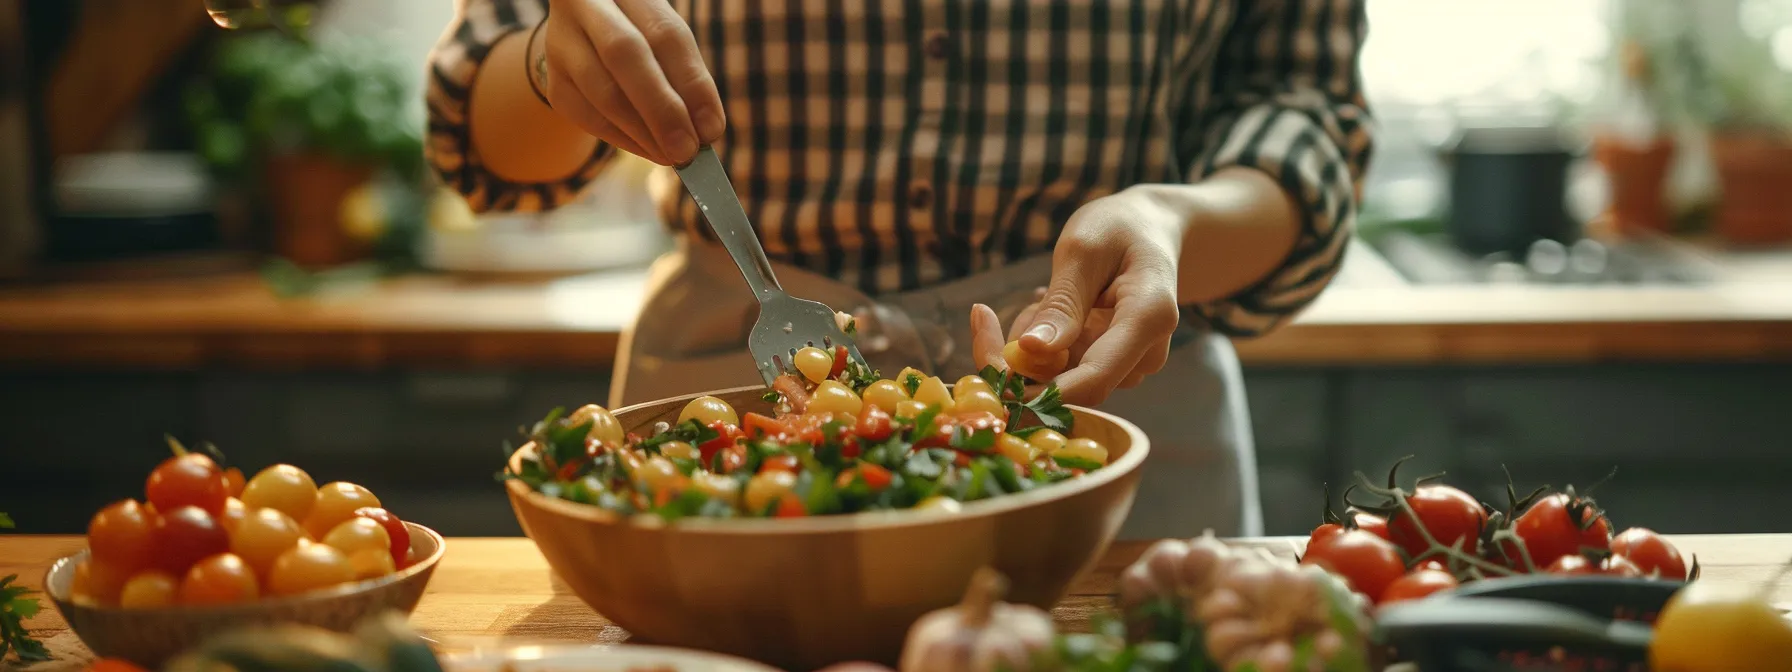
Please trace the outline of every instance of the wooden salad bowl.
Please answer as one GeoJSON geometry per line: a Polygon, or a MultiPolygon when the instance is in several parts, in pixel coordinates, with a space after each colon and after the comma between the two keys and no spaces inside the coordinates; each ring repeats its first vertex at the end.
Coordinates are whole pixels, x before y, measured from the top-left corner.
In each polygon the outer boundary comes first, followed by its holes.
{"type": "MultiPolygon", "coordinates": [[[[1110,450],[1110,465],[1077,478],[1028,491],[964,504],[961,511],[882,511],[788,519],[682,519],[668,524],[656,516],[625,517],[600,508],[545,496],[515,479],[505,485],[521,526],[563,581],[594,610],[646,643],[702,649],[745,657],[793,670],[810,670],[849,659],[895,663],[909,626],[924,613],[958,603],[975,569],[991,565],[1011,580],[1007,600],[1050,609],[1105,551],[1131,509],[1149,442],[1139,428],[1110,414],[1069,405],[1075,416],[1073,436],[1095,439],[1110,450]]],[[[674,422],[693,395],[622,408],[613,413],[625,430],[645,434],[656,421],[674,422]]],[[[744,412],[771,412],[760,386],[711,393],[744,412]]],[[[530,443],[511,455],[512,469],[535,448],[530,443]]]]}

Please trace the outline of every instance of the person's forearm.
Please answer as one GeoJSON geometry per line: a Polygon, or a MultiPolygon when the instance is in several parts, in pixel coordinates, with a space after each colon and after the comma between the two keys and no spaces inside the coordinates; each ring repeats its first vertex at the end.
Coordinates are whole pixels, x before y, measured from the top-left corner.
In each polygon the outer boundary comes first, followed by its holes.
{"type": "Polygon", "coordinates": [[[1141,185],[1133,188],[1170,212],[1183,227],[1183,243],[1178,270],[1178,302],[1185,306],[1213,301],[1234,295],[1266,277],[1285,263],[1299,235],[1301,225],[1297,202],[1270,176],[1256,169],[1234,167],[1223,169],[1192,185],[1160,184],[1141,185]]]}
{"type": "MultiPolygon", "coordinates": [[[[523,183],[553,182],[570,176],[589,160],[597,141],[540,101],[532,90],[525,71],[525,62],[531,30],[523,30],[508,35],[496,43],[476,74],[469,104],[470,142],[488,171],[505,180],[523,183]]],[[[536,49],[543,48],[538,37],[536,49]]]]}

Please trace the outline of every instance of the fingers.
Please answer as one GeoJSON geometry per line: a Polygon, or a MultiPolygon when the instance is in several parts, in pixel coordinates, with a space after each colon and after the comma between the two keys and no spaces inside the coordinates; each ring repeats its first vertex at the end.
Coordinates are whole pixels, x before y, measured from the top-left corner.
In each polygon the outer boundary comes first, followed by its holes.
{"type": "Polygon", "coordinates": [[[667,82],[686,108],[691,125],[700,143],[713,143],[720,139],[724,130],[725,118],[717,86],[702,57],[694,36],[687,25],[667,1],[661,0],[624,0],[620,5],[635,26],[639,27],[662,71],[667,82]]]}
{"type": "Polygon", "coordinates": [[[1038,311],[1039,303],[1045,296],[1047,288],[1043,286],[1036,288],[1032,302],[1022,309],[1010,326],[1007,341],[1018,341],[1025,329],[1031,325],[1038,311]]]}
{"type": "Polygon", "coordinates": [[[971,347],[975,368],[979,370],[992,365],[1004,370],[1009,368],[1002,354],[1006,342],[1003,338],[999,318],[989,306],[982,304],[977,304],[972,307],[970,320],[971,332],[971,347]]]}
{"type": "Polygon", "coordinates": [[[1088,244],[1061,238],[1054,252],[1051,280],[1030,325],[1019,339],[1022,347],[1034,353],[1045,354],[1065,350],[1076,342],[1081,326],[1103,291],[1115,277],[1119,264],[1119,258],[1109,250],[1094,249],[1088,244]]]}
{"type": "Polygon", "coordinates": [[[1161,371],[1167,362],[1170,351],[1171,339],[1166,337],[1142,357],[1131,373],[1126,376],[1119,385],[1118,389],[1129,389],[1137,386],[1145,377],[1161,371]]]}
{"type": "Polygon", "coordinates": [[[649,155],[636,141],[613,124],[589,104],[580,92],[575,82],[557,70],[551,70],[545,92],[554,110],[571,121],[581,129],[597,138],[622,150],[645,158],[649,155]]]}
{"type": "Polygon", "coordinates": [[[1167,358],[1168,339],[1174,332],[1178,317],[1174,297],[1155,294],[1128,296],[1123,293],[1117,302],[1112,323],[1105,333],[1091,343],[1075,367],[1058,377],[1058,384],[1067,402],[1097,406],[1138,371],[1138,379],[1160,370],[1167,358]]]}
{"type": "MultiPolygon", "coordinates": [[[[597,59],[613,80],[615,91],[607,92],[617,100],[590,100],[601,111],[611,113],[608,106],[629,107],[632,119],[642,121],[647,137],[634,137],[644,145],[651,145],[661,163],[674,164],[688,161],[698,150],[698,141],[689,110],[662,70],[656,48],[666,50],[669,61],[695,58],[695,45],[683,23],[665,2],[650,3],[643,0],[623,0],[622,5],[609,0],[599,0],[583,5],[589,10],[576,13],[592,43],[597,59]],[[647,34],[650,30],[653,40],[651,44],[647,34]]],[[[612,116],[613,121],[635,136],[628,120],[612,116]]]]}
{"type": "Polygon", "coordinates": [[[656,163],[667,163],[639,114],[630,104],[605,66],[599,61],[594,48],[583,32],[583,25],[563,24],[550,16],[548,28],[549,40],[547,47],[550,61],[549,75],[550,81],[549,101],[559,111],[571,97],[583,98],[583,105],[592,109],[606,124],[586,129],[601,140],[609,142],[656,163]],[[606,126],[617,130],[614,135],[604,135],[596,132],[606,126]]]}

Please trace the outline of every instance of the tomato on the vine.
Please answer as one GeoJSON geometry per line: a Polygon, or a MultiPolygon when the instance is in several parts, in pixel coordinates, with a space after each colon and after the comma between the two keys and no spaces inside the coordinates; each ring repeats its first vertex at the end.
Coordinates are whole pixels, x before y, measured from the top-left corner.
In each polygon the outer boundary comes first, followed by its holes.
{"type": "MultiPolygon", "coordinates": [[[[1324,523],[1313,530],[1309,537],[1307,548],[1309,553],[1334,539],[1348,529],[1345,525],[1338,523],[1324,523]]],[[[1354,512],[1355,529],[1367,532],[1384,539],[1388,538],[1387,523],[1385,519],[1366,513],[1354,512]]]]}
{"type": "Polygon", "coordinates": [[[1572,554],[1558,558],[1546,568],[1547,573],[1569,575],[1602,575],[1626,577],[1641,577],[1642,573],[1635,563],[1620,555],[1612,555],[1596,563],[1581,554],[1572,554]]]}
{"type": "Polygon", "coordinates": [[[185,506],[195,506],[215,515],[222,511],[229,494],[229,486],[224,473],[210,457],[197,453],[188,453],[167,459],[155,468],[148,477],[145,487],[146,499],[160,511],[170,511],[185,506]]]}
{"type": "Polygon", "coordinates": [[[1429,550],[1429,545],[1417,525],[1422,525],[1438,543],[1446,547],[1455,545],[1460,541],[1462,551],[1471,554],[1476,553],[1481,532],[1487,521],[1487,512],[1477,499],[1454,487],[1439,485],[1427,485],[1416,488],[1406,499],[1406,503],[1417,516],[1417,524],[1404,508],[1397,511],[1388,522],[1388,539],[1397,545],[1411,557],[1415,557],[1429,550]]]}
{"type": "Polygon", "coordinates": [[[1668,579],[1684,579],[1687,575],[1687,566],[1679,550],[1648,528],[1633,527],[1625,530],[1610,541],[1610,548],[1613,553],[1624,557],[1636,565],[1644,576],[1653,575],[1668,579]]]}
{"type": "MultiPolygon", "coordinates": [[[[1583,549],[1610,550],[1610,524],[1600,510],[1589,500],[1561,493],[1557,493],[1538,501],[1518,516],[1512,526],[1513,533],[1523,541],[1533,563],[1539,567],[1549,567],[1562,557],[1579,554],[1583,549]]],[[[1507,544],[1502,547],[1510,558],[1516,556],[1515,545],[1507,544]]]]}
{"type": "Polygon", "coordinates": [[[1381,597],[1378,604],[1386,604],[1426,597],[1436,593],[1456,588],[1460,584],[1453,575],[1441,569],[1423,567],[1402,576],[1391,583],[1381,597]]]}
{"type": "Polygon", "coordinates": [[[1377,602],[1388,587],[1405,573],[1405,563],[1396,547],[1388,541],[1361,530],[1348,530],[1340,533],[1317,549],[1309,549],[1300,563],[1317,565],[1346,579],[1354,589],[1377,602]]]}

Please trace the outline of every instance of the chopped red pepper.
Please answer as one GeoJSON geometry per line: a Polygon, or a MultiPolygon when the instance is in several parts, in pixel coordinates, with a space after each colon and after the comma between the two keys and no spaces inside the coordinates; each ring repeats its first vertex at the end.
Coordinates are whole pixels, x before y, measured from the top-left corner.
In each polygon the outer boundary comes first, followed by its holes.
{"type": "Polygon", "coordinates": [[[847,348],[843,345],[836,345],[833,354],[833,364],[827,378],[835,379],[843,373],[846,367],[848,360],[848,353],[847,348]]]}
{"type": "Polygon", "coordinates": [[[872,490],[881,490],[890,486],[894,477],[889,470],[877,464],[863,463],[856,467],[861,476],[872,490]]]}
{"type": "Polygon", "coordinates": [[[788,494],[780,498],[779,503],[775,512],[775,517],[783,518],[792,517],[802,517],[807,515],[806,509],[798,498],[792,494],[788,494]]]}
{"type": "Polygon", "coordinates": [[[710,428],[717,433],[717,437],[705,442],[698,447],[701,459],[707,464],[715,453],[735,444],[737,439],[741,436],[740,430],[735,425],[719,421],[710,424],[710,428]]]}

